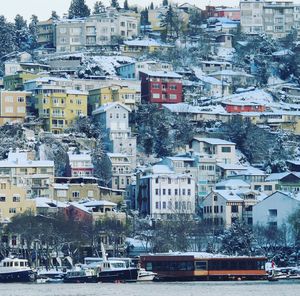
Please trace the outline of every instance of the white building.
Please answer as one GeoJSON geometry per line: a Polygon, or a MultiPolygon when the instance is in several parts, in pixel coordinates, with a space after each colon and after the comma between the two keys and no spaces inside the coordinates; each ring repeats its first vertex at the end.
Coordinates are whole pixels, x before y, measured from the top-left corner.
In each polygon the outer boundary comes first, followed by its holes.
{"type": "Polygon", "coordinates": [[[265,33],[269,36],[273,38],[282,38],[289,34],[291,30],[294,25],[294,21],[297,16],[298,11],[295,8],[293,1],[283,0],[277,1],[255,0],[240,0],[241,16],[241,29],[243,33],[250,34],[256,34],[265,33]]]}
{"type": "Polygon", "coordinates": [[[137,184],[138,190],[137,203],[138,209],[141,215],[146,216],[148,215],[152,218],[157,219],[161,218],[166,219],[170,219],[175,215],[183,214],[192,217],[195,213],[195,180],[187,174],[177,174],[169,169],[167,166],[161,165],[157,165],[153,167],[152,173],[140,177],[137,184]]]}
{"type": "Polygon", "coordinates": [[[288,226],[289,222],[288,221],[290,215],[294,213],[300,206],[300,200],[298,196],[291,193],[287,193],[279,191],[272,194],[259,203],[253,207],[253,224],[259,224],[264,226],[268,226],[281,227],[285,225],[288,226]]]}
{"type": "Polygon", "coordinates": [[[70,176],[73,177],[89,177],[93,176],[93,166],[91,158],[91,155],[86,153],[80,153],[78,154],[69,152],[68,154],[69,158],[70,170],[70,176]]]}

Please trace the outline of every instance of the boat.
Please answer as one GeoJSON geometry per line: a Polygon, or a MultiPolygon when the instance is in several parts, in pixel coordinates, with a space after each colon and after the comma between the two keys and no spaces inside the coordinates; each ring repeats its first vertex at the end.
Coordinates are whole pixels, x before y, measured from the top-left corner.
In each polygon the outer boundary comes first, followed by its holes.
{"type": "Polygon", "coordinates": [[[266,257],[227,256],[226,255],[195,252],[188,253],[170,252],[171,253],[149,254],[145,254],[140,257],[141,267],[147,270],[158,274],[153,280],[164,281],[185,281],[208,280],[258,280],[267,279],[267,275],[265,269],[266,257]]]}
{"type": "Polygon", "coordinates": [[[35,280],[35,274],[31,268],[29,267],[28,260],[24,259],[14,258],[6,258],[1,261],[0,266],[0,283],[26,282],[30,282],[35,280]]]}
{"type": "Polygon", "coordinates": [[[136,282],[138,277],[138,267],[133,267],[127,266],[125,261],[121,259],[113,259],[111,258],[107,259],[103,243],[102,245],[101,243],[102,260],[97,263],[96,265],[97,281],[100,282],[136,282]]]}
{"type": "Polygon", "coordinates": [[[44,268],[39,268],[37,271],[37,275],[36,282],[39,283],[62,283],[64,278],[66,274],[66,271],[56,268],[52,268],[48,269],[44,268]]]}
{"type": "Polygon", "coordinates": [[[138,282],[143,281],[143,282],[146,281],[153,281],[154,279],[157,275],[158,274],[151,271],[147,271],[143,268],[139,268],[138,271],[138,276],[137,280],[138,282]]]}
{"type": "Polygon", "coordinates": [[[67,272],[66,275],[63,280],[64,283],[96,283],[97,281],[97,275],[94,269],[90,268],[85,268],[81,266],[76,266],[74,269],[67,272]]]}
{"type": "Polygon", "coordinates": [[[283,268],[275,267],[270,270],[269,269],[268,279],[269,281],[288,280],[293,280],[300,279],[300,269],[296,267],[285,267],[283,268]]]}

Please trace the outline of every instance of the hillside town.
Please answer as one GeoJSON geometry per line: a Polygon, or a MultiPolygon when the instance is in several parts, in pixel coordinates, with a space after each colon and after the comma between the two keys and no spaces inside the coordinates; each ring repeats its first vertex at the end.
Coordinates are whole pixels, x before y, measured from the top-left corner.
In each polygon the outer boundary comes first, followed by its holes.
{"type": "Polygon", "coordinates": [[[103,244],[107,253],[114,257],[134,257],[147,252],[189,251],[222,252],[229,255],[262,255],[282,266],[299,264],[300,245],[300,5],[291,1],[241,0],[238,7],[214,6],[198,7],[194,5],[163,0],[161,4],[144,7],[131,6],[130,0],[111,2],[109,7],[96,0],[94,7],[88,7],[83,0],[71,0],[69,11],[60,16],[53,10],[48,19],[40,20],[34,14],[28,22],[20,14],[11,22],[0,15],[0,238],[0,257],[5,258],[10,254],[21,255],[35,265],[54,265],[71,257],[76,263],[88,256],[97,256],[103,244]]]}

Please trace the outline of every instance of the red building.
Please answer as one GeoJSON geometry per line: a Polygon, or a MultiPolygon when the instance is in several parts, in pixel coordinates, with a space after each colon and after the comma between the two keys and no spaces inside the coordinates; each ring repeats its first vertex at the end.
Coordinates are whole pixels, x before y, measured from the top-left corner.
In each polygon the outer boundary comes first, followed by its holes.
{"type": "Polygon", "coordinates": [[[266,106],[254,103],[248,102],[223,102],[222,104],[227,112],[230,113],[252,112],[262,112],[266,111],[266,106]]]}
{"type": "Polygon", "coordinates": [[[240,8],[232,8],[223,6],[217,7],[211,6],[207,6],[206,9],[206,14],[209,19],[209,17],[222,18],[227,18],[231,20],[239,21],[241,17],[241,15],[240,8]]]}
{"type": "Polygon", "coordinates": [[[160,71],[144,71],[140,73],[141,85],[142,101],[147,102],[161,104],[169,103],[170,104],[175,103],[179,103],[183,101],[182,88],[182,76],[174,72],[160,71]]]}

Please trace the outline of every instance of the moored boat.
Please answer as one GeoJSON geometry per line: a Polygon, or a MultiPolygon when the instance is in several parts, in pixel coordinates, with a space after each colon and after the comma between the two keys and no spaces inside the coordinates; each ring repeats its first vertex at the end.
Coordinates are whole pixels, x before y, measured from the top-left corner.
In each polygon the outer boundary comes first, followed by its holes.
{"type": "Polygon", "coordinates": [[[137,281],[153,281],[154,279],[157,275],[158,274],[150,271],[147,271],[143,268],[139,268],[138,272],[138,276],[137,281]]]}
{"type": "Polygon", "coordinates": [[[23,282],[29,282],[34,280],[35,278],[35,274],[31,268],[29,267],[28,260],[24,259],[12,258],[6,258],[1,261],[0,266],[0,282],[2,283],[23,282]]]}
{"type": "Polygon", "coordinates": [[[90,269],[78,267],[77,267],[73,270],[68,271],[63,281],[65,283],[96,283],[97,281],[97,275],[94,269],[90,269]]]}

